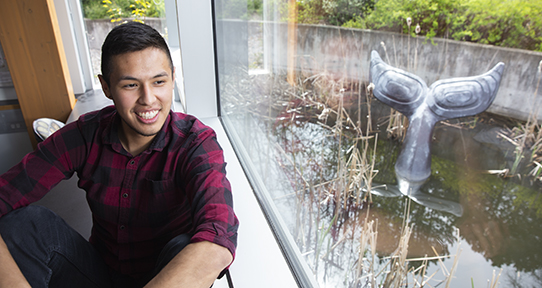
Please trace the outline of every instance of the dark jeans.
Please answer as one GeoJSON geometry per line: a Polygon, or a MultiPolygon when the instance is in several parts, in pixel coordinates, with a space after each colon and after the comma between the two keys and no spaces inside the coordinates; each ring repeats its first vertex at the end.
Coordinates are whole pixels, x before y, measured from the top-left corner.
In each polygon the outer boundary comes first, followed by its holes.
{"type": "Polygon", "coordinates": [[[24,275],[32,287],[92,287],[97,288],[142,287],[153,277],[190,242],[190,235],[184,234],[173,239],[164,247],[158,259],[155,271],[138,280],[112,272],[104,262],[93,246],[72,228],[60,217],[48,209],[40,206],[29,206],[11,212],[0,218],[0,234],[6,243],[13,257],[24,275]]]}

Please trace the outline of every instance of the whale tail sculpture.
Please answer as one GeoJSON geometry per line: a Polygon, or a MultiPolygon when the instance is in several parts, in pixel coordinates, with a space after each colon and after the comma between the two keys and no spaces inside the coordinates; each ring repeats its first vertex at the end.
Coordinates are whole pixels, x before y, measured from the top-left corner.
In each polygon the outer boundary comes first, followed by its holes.
{"type": "Polygon", "coordinates": [[[504,68],[504,64],[502,62],[486,73],[478,76],[457,78],[436,81],[429,88],[420,77],[389,65],[384,62],[376,51],[372,51],[371,56],[370,78],[375,87],[373,91],[375,98],[407,116],[409,120],[409,125],[402,148],[395,165],[395,170],[398,181],[399,189],[404,195],[415,193],[431,174],[431,161],[430,144],[433,128],[438,121],[449,119],[474,115],[482,112],[488,108],[496,96],[504,68]]]}

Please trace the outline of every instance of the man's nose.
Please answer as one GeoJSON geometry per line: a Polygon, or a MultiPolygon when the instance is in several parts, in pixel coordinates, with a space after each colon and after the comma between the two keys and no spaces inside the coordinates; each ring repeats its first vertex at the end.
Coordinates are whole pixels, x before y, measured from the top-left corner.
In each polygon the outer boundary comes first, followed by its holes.
{"type": "Polygon", "coordinates": [[[139,104],[144,105],[150,105],[154,103],[156,99],[155,95],[154,95],[152,87],[149,85],[142,85],[141,88],[140,92],[140,96],[138,100],[139,104]]]}

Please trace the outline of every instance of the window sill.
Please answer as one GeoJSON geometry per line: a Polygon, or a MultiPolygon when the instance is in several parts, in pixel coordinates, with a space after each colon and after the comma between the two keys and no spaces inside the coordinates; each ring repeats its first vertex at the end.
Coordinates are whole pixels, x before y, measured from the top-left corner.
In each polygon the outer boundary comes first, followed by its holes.
{"type": "MultiPolygon", "coordinates": [[[[238,216],[240,222],[237,253],[235,261],[230,268],[231,276],[235,287],[259,287],[263,288],[288,287],[298,287],[290,269],[256,199],[253,191],[222,125],[218,117],[199,119],[205,124],[213,128],[217,134],[217,138],[224,151],[224,156],[227,163],[227,175],[232,187],[236,215],[238,216]]],[[[224,278],[216,281],[214,287],[219,288],[228,287],[227,280],[224,278]]]]}

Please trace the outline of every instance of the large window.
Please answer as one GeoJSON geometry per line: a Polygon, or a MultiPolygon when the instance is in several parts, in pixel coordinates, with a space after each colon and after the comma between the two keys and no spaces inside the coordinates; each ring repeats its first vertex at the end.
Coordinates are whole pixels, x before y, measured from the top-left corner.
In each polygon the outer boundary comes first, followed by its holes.
{"type": "Polygon", "coordinates": [[[542,270],[542,206],[540,168],[540,129],[538,124],[542,50],[540,1],[496,1],[489,0],[441,1],[265,0],[216,0],[214,5],[216,54],[221,116],[269,221],[301,286],[306,287],[417,287],[423,283],[443,287],[486,287],[488,283],[499,282],[501,287],[539,287],[542,270]],[[481,75],[501,61],[506,65],[497,96],[487,111],[469,116],[439,121],[430,135],[431,176],[410,194],[401,190],[395,168],[410,123],[406,117],[374,98],[369,70],[372,51],[376,51],[385,63],[417,75],[428,85],[442,79],[481,75]],[[505,28],[501,23],[516,23],[505,28]]]}

